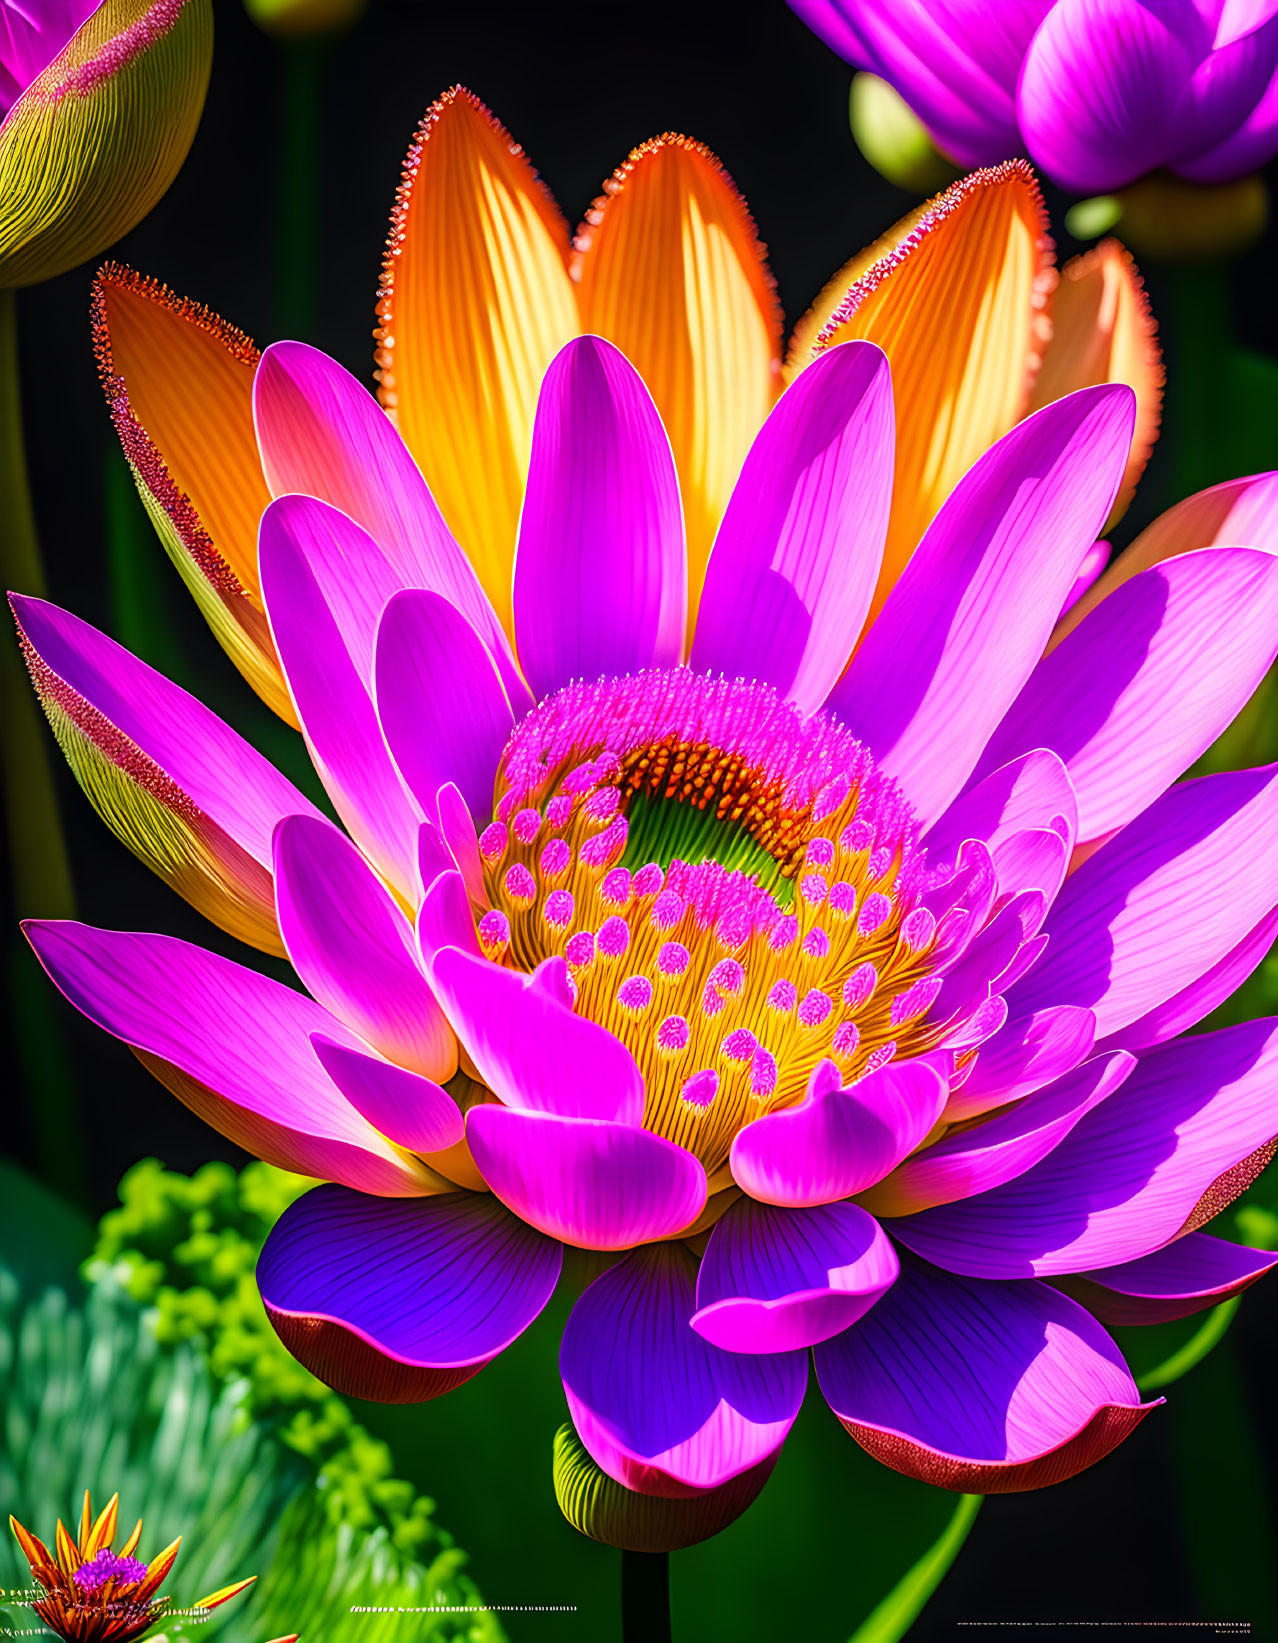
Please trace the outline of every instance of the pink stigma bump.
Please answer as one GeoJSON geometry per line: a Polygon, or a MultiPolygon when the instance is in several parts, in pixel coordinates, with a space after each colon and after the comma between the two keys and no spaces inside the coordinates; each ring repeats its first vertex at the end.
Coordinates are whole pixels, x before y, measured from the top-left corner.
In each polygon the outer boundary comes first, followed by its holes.
{"type": "Polygon", "coordinates": [[[874,832],[870,824],[863,820],[855,820],[844,829],[839,840],[840,847],[847,854],[860,854],[869,850],[873,842],[874,832]]]}
{"type": "Polygon", "coordinates": [[[743,1063],[750,1060],[757,1046],[757,1040],[753,1032],[746,1028],[737,1028],[722,1040],[720,1054],[728,1061],[743,1063]]]}
{"type": "Polygon", "coordinates": [[[891,914],[893,905],[889,897],[880,892],[874,892],[867,897],[863,904],[857,928],[860,935],[870,935],[880,928],[891,914]]]}
{"type": "Polygon", "coordinates": [[[752,1065],[751,1094],[758,1098],[765,1098],[771,1096],[777,1086],[778,1070],[775,1058],[769,1051],[761,1047],[756,1050],[752,1065]]]}
{"type": "Polygon", "coordinates": [[[571,861],[571,849],[563,839],[552,839],[546,843],[541,852],[539,863],[539,872],[543,878],[552,880],[561,877],[569,868],[571,861]]]}
{"type": "Polygon", "coordinates": [[[656,1042],[659,1049],[670,1054],[681,1052],[686,1047],[690,1037],[689,1024],[683,1016],[668,1016],[660,1023],[656,1035],[656,1042]]]}
{"type": "Polygon", "coordinates": [[[830,940],[826,931],[821,926],[816,926],[805,935],[802,945],[802,950],[805,956],[814,959],[822,959],[829,955],[830,947],[830,940]]]}
{"type": "Polygon", "coordinates": [[[778,1012],[787,1013],[795,1008],[798,998],[797,989],[794,983],[787,979],[781,979],[774,984],[767,997],[766,1003],[769,1008],[778,1012]]]}
{"type": "Polygon", "coordinates": [[[588,867],[607,868],[624,850],[628,834],[628,823],[625,817],[617,815],[604,831],[583,843],[579,853],[581,862],[588,867]]]}
{"type": "Polygon", "coordinates": [[[688,1078],[684,1083],[680,1092],[682,1100],[690,1105],[703,1110],[709,1107],[717,1095],[719,1087],[719,1075],[716,1070],[707,1068],[699,1071],[688,1078]]]}
{"type": "Polygon", "coordinates": [[[833,1007],[831,998],[824,992],[818,989],[812,989],[805,996],[799,1008],[798,1017],[800,1025],[806,1028],[811,1028],[822,1024],[829,1016],[833,1007]]]}
{"type": "Polygon", "coordinates": [[[704,1015],[709,1018],[713,1018],[723,1011],[726,1001],[724,995],[708,980],[701,995],[701,1007],[704,1015]]]}
{"type": "Polygon", "coordinates": [[[807,872],[800,881],[800,892],[805,902],[810,906],[818,906],[825,900],[828,893],[828,884],[826,878],[818,872],[807,872]]]}
{"type": "Polygon", "coordinates": [[[499,859],[506,849],[508,839],[507,828],[501,822],[493,822],[483,830],[478,842],[480,852],[484,860],[491,863],[499,859]]]}
{"type": "Polygon", "coordinates": [[[624,1009],[636,1015],[647,1009],[651,1002],[653,994],[652,982],[645,976],[636,974],[627,978],[618,989],[617,1002],[624,1009]]]}
{"type": "Polygon", "coordinates": [[[727,958],[718,962],[711,971],[708,980],[713,986],[726,995],[735,996],[740,992],[744,984],[745,976],[745,969],[738,960],[727,958]]]}
{"type": "Polygon", "coordinates": [[[769,944],[774,952],[781,952],[787,949],[797,938],[799,927],[799,920],[794,915],[784,915],[776,921],[770,933],[769,944]]]}
{"type": "Polygon", "coordinates": [[[571,819],[573,802],[571,797],[566,795],[557,795],[550,799],[545,808],[545,816],[547,825],[553,828],[564,828],[571,819]]]}
{"type": "Polygon", "coordinates": [[[673,890],[664,888],[656,897],[651,910],[650,919],[652,926],[659,930],[670,929],[677,925],[683,916],[685,908],[684,899],[673,890]]]}
{"type": "Polygon", "coordinates": [[[897,1047],[895,1041],[890,1041],[873,1050],[867,1060],[863,1076],[878,1070],[889,1063],[895,1055],[897,1047]]]}
{"type": "Polygon", "coordinates": [[[664,882],[664,872],[658,864],[649,862],[635,872],[633,880],[633,891],[636,896],[644,897],[658,894],[662,889],[664,882]]]}
{"type": "Polygon", "coordinates": [[[817,869],[823,869],[832,865],[835,857],[834,843],[828,838],[821,836],[810,839],[805,852],[805,861],[807,866],[817,869]]]}
{"type": "Polygon", "coordinates": [[[854,1055],[859,1045],[860,1032],[855,1022],[847,1020],[840,1023],[833,1034],[832,1049],[837,1056],[846,1059],[854,1055]]]}
{"type": "Polygon", "coordinates": [[[666,942],[660,949],[657,956],[657,970],[662,978],[672,980],[681,977],[687,969],[690,959],[689,949],[681,942],[666,942]]]}
{"type": "Polygon", "coordinates": [[[629,925],[625,919],[615,914],[605,919],[598,932],[597,939],[597,947],[600,957],[609,960],[613,960],[623,955],[629,947],[631,936],[629,925]]]}
{"type": "Polygon", "coordinates": [[[900,939],[903,949],[910,953],[920,952],[927,947],[936,931],[936,918],[927,907],[919,907],[907,916],[901,928],[900,939]]]}
{"type": "Polygon", "coordinates": [[[562,930],[571,923],[575,909],[574,896],[566,890],[560,889],[551,892],[546,899],[544,909],[544,916],[547,923],[556,930],[562,930]]]}
{"type": "Polygon", "coordinates": [[[632,875],[627,868],[614,868],[605,875],[600,887],[600,897],[606,903],[617,908],[623,908],[630,900],[632,887],[632,875]]]}
{"type": "Polygon", "coordinates": [[[536,896],[537,887],[535,877],[524,863],[514,863],[506,871],[503,881],[504,892],[512,901],[529,905],[536,896]]]}
{"type": "Polygon", "coordinates": [[[867,1003],[873,994],[878,980],[877,970],[871,962],[865,962],[858,967],[844,984],[842,994],[844,1004],[849,1008],[856,1009],[867,1003]]]}
{"type": "Polygon", "coordinates": [[[590,931],[579,931],[570,937],[565,947],[565,957],[568,963],[574,967],[584,969],[593,962],[595,954],[595,937],[590,931]]]}
{"type": "Polygon", "coordinates": [[[508,945],[510,937],[510,925],[506,914],[498,910],[490,910],[483,915],[479,921],[477,931],[481,945],[487,953],[492,954],[508,945]]]}
{"type": "Polygon", "coordinates": [[[896,1026],[921,1016],[931,1007],[942,987],[942,979],[938,977],[925,977],[918,981],[905,992],[893,1000],[890,1013],[892,1026],[896,1026]]]}
{"type": "Polygon", "coordinates": [[[511,831],[518,842],[525,845],[532,844],[543,821],[539,810],[528,808],[520,810],[515,816],[511,825],[511,831]]]}
{"type": "Polygon", "coordinates": [[[592,792],[586,800],[583,807],[584,814],[590,821],[598,823],[610,821],[616,814],[620,806],[621,794],[617,787],[604,787],[592,792]]]}
{"type": "Polygon", "coordinates": [[[830,889],[828,904],[834,914],[842,919],[850,918],[855,911],[857,903],[857,895],[855,887],[846,881],[840,879],[830,889]]]}

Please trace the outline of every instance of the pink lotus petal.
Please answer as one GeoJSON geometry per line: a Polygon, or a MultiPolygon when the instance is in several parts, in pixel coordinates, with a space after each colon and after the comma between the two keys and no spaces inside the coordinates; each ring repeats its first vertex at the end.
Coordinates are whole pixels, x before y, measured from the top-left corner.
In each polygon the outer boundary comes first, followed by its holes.
{"type": "Polygon", "coordinates": [[[311,995],[389,1060],[435,1081],[446,1081],[457,1069],[457,1039],[416,962],[413,928],[355,848],[335,827],[319,818],[292,817],[279,824],[274,840],[279,924],[289,957],[311,995]]]}
{"type": "Polygon", "coordinates": [[[1153,1253],[1127,1263],[1084,1273],[1060,1281],[1060,1286],[1108,1326],[1150,1325],[1171,1321],[1197,1313],[1241,1293],[1278,1263],[1278,1254],[1244,1247],[1206,1233],[1194,1232],[1153,1253]]]}
{"type": "Polygon", "coordinates": [[[450,947],[434,954],[431,971],[436,991],[481,1077],[507,1106],[574,1118],[607,1120],[636,1127],[642,1120],[644,1093],[643,1080],[631,1052],[607,1029],[571,1011],[537,980],[450,947]]]}
{"type": "Polygon", "coordinates": [[[1044,1158],[1069,1134],[1086,1113],[1105,1099],[1129,1076],[1136,1063],[1135,1057],[1122,1052],[1095,1058],[978,1126],[949,1134],[905,1161],[888,1177],[859,1198],[862,1206],[880,1218],[907,1216],[932,1206],[953,1202],[997,1186],[1020,1175],[1044,1158]]]}
{"type": "Polygon", "coordinates": [[[1278,556],[1246,548],[1208,548],[1173,558],[1130,579],[1112,593],[1037,666],[983,753],[978,776],[1026,750],[1047,746],[1061,754],[1080,802],[1079,842],[1104,837],[1144,809],[1214,741],[1250,697],[1278,652],[1278,556]]]}
{"type": "Polygon", "coordinates": [[[883,770],[897,779],[924,825],[936,819],[962,788],[988,740],[1041,655],[1083,553],[1104,523],[1126,467],[1135,413],[1134,395],[1125,385],[1103,385],[1072,393],[1024,419],[979,459],[941,507],[827,705],[871,749],[883,770]]]}
{"type": "Polygon", "coordinates": [[[1217,774],[1178,784],[1086,861],[1067,882],[1044,925],[1050,941],[1045,957],[1008,998],[1014,1013],[1023,1014],[1047,1005],[1069,1003],[1093,1009],[1100,1037],[1116,1032],[1212,968],[1278,903],[1278,771],[1277,765],[1255,770],[1217,774]]]}
{"type": "Polygon", "coordinates": [[[1062,1481],[1102,1458],[1130,1433],[1154,1404],[1144,1404],[1115,1344],[1088,1312],[1043,1283],[990,1284],[964,1279],[910,1262],[886,1296],[851,1330],[814,1350],[820,1391],[845,1427],[870,1454],[899,1472],[943,1488],[980,1493],[1016,1492],[1062,1481]]]}
{"type": "Polygon", "coordinates": [[[318,1033],[311,1033],[311,1043],[324,1068],[350,1104],[379,1131],[398,1146],[420,1154],[437,1153],[455,1145],[464,1138],[464,1122],[457,1104],[439,1084],[406,1069],[336,1042],[318,1033]]]}
{"type": "Polygon", "coordinates": [[[493,1192],[524,1221],[562,1242],[586,1249],[621,1250],[652,1240],[671,1237],[692,1224],[706,1204],[707,1184],[704,1169],[692,1155],[668,1140],[627,1124],[580,1117],[563,1117],[549,1111],[488,1104],[469,1109],[465,1132],[476,1163],[493,1192]]]}
{"type": "Polygon", "coordinates": [[[408,590],[395,596],[385,609],[378,632],[375,670],[377,711],[387,744],[405,781],[429,819],[438,820],[437,795],[444,783],[455,783],[475,819],[491,816],[494,784],[501,752],[514,722],[509,701],[490,654],[464,618],[440,594],[408,590]]]}
{"type": "Polygon", "coordinates": [[[1095,1039],[1095,1016],[1091,1011],[1074,1006],[1055,1006],[1007,1020],[1006,1024],[982,1045],[971,1073],[947,1104],[944,1116],[948,1122],[959,1122],[1023,1098],[1078,1066],[1091,1053],[1095,1039]]]}
{"type": "Polygon", "coordinates": [[[981,840],[992,852],[1022,831],[1055,827],[1071,846],[1076,835],[1077,803],[1065,764],[1055,752],[1039,747],[979,778],[948,808],[924,837],[931,866],[938,867],[957,859],[958,848],[968,839],[981,840]]]}
{"type": "Polygon", "coordinates": [[[418,914],[417,925],[418,949],[423,971],[433,978],[434,961],[441,949],[453,948],[480,958],[481,949],[464,880],[458,870],[432,871],[433,849],[433,834],[426,831],[427,823],[422,830],[423,850],[431,852],[430,859],[423,859],[421,873],[424,882],[430,874],[418,914]]]}
{"type": "Polygon", "coordinates": [[[1108,564],[1111,550],[1108,541],[1101,540],[1095,543],[1087,550],[1073,584],[1060,613],[1061,618],[1076,604],[1096,581],[1108,564]]]}
{"type": "Polygon", "coordinates": [[[1278,1057],[1278,1026],[1266,1019],[1221,1031],[1184,1038],[1151,1049],[1119,1089],[1085,1117],[1053,1151],[1024,1175],[977,1196],[894,1222],[894,1234],[911,1249],[949,1270],[990,1278],[1057,1275],[1124,1263],[1160,1248],[1223,1208],[1264,1167],[1278,1129],[1273,1093],[1278,1057]]]}
{"type": "Polygon", "coordinates": [[[697,669],[769,682],[806,713],[819,708],[842,672],[867,615],[880,569],[892,491],[895,427],[888,359],[873,343],[854,342],[820,355],[785,392],[754,441],[734,490],[709,559],[690,664],[697,669]]]}
{"type": "Polygon", "coordinates": [[[339,512],[310,498],[289,496],[272,503],[263,517],[259,539],[259,572],[273,640],[313,761],[340,817],[371,861],[403,892],[411,888],[420,811],[385,747],[371,697],[371,636],[362,631],[364,621],[376,622],[381,596],[397,582],[382,553],[370,537],[339,512]],[[345,604],[333,602],[343,566],[352,590],[345,604]],[[358,622],[350,614],[359,599],[356,588],[367,602],[358,622]]]}
{"type": "Polygon", "coordinates": [[[318,350],[298,342],[280,342],[265,350],[254,377],[254,412],[264,471],[273,496],[299,492],[333,504],[369,533],[385,553],[404,587],[434,590],[452,603],[486,643],[511,695],[528,699],[496,616],[470,564],[453,537],[404,443],[372,395],[335,361],[318,350]]]}
{"type": "Polygon", "coordinates": [[[599,337],[587,336],[570,341],[552,361],[540,390],[514,569],[514,618],[521,662],[537,697],[577,679],[621,674],[652,666],[677,666],[683,655],[687,597],[687,571],[683,516],[670,442],[642,379],[619,350],[599,337]]]}
{"type": "Polygon", "coordinates": [[[889,1239],[873,1218],[852,1204],[840,1202],[809,1209],[779,1209],[745,1198],[730,1207],[714,1227],[699,1270],[692,1327],[705,1339],[724,1350],[741,1353],[780,1352],[805,1348],[841,1332],[867,1311],[892,1284],[900,1267],[889,1239]]]}
{"type": "Polygon", "coordinates": [[[316,1032],[354,1049],[361,1045],[332,1015],[303,995],[198,947],[162,935],[110,932],[71,922],[32,921],[24,927],[41,963],[64,995],[94,1023],[132,1047],[146,1066],[198,1115],[248,1152],[283,1169],[339,1181],[360,1191],[388,1197],[413,1196],[426,1190],[421,1173],[350,1106],[324,1071],[309,1041],[316,1032]]]}
{"type": "Polygon", "coordinates": [[[648,1494],[680,1498],[717,1486],[763,1462],[783,1444],[802,1400],[807,1378],[806,1356],[800,1352],[750,1356],[722,1351],[700,1337],[689,1322],[696,1308],[694,1262],[678,1245],[636,1251],[597,1278],[577,1300],[564,1331],[559,1363],[571,1414],[582,1441],[600,1467],[626,1487],[648,1494]]]}
{"type": "Polygon", "coordinates": [[[831,1062],[815,1070],[803,1103],[758,1119],[738,1131],[731,1148],[731,1167],[734,1180],[753,1197],[765,1203],[793,1208],[825,1205],[863,1190],[884,1176],[923,1139],[940,1115],[949,1088],[936,1069],[921,1061],[890,1063],[843,1090],[831,1062]]]}
{"type": "Polygon", "coordinates": [[[291,1353],[327,1384],[346,1395],[393,1404],[431,1399],[469,1380],[525,1330],[551,1298],[559,1276],[563,1252],[556,1245],[520,1223],[488,1194],[459,1193],[394,1204],[335,1186],[321,1186],[291,1204],[271,1230],[258,1263],[257,1276],[269,1319],[291,1353]]]}

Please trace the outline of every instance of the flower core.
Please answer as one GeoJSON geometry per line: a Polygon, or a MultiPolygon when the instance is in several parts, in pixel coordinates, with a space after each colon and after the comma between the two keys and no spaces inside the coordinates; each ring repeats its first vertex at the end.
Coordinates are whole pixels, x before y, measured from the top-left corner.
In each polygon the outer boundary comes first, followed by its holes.
{"type": "Polygon", "coordinates": [[[725,1162],[733,1137],[745,1123],[801,1100],[814,1067],[831,1057],[848,1083],[899,1054],[918,1054],[939,1036],[926,1019],[941,984],[931,973],[937,921],[921,902],[926,863],[907,804],[860,743],[829,715],[802,716],[770,687],[700,675],[681,667],[570,686],[543,701],[513,732],[498,772],[494,821],[479,839],[490,909],[478,922],[486,956],[524,971],[562,955],[576,984],[578,1011],[608,1028],[632,1051],[646,1084],[644,1127],[693,1151],[711,1173],[725,1162]]]}
{"type": "Polygon", "coordinates": [[[147,1575],[147,1565],[136,1558],[115,1554],[108,1548],[103,1548],[90,1560],[75,1570],[73,1578],[77,1586],[87,1590],[96,1590],[111,1582],[118,1582],[122,1587],[135,1585],[147,1575]]]}

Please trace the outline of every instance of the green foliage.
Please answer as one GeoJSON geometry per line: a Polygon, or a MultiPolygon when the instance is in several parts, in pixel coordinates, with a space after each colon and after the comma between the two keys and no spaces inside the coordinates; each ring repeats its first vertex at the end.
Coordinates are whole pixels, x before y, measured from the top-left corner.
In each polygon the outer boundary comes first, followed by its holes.
{"type": "MultiPolygon", "coordinates": [[[[140,1554],[147,1558],[180,1534],[184,1544],[166,1587],[179,1610],[219,1586],[255,1573],[257,1584],[205,1620],[175,1616],[162,1635],[247,1643],[298,1631],[308,1643],[336,1635],[336,1618],[364,1604],[393,1612],[359,1618],[361,1643],[390,1643],[393,1625],[404,1636],[402,1609],[415,1611],[411,1636],[429,1643],[500,1643],[501,1629],[462,1570],[466,1555],[439,1534],[428,1566],[403,1555],[385,1525],[366,1531],[337,1520],[334,1485],[317,1480],[313,1466],[250,1413],[251,1387],[245,1379],[218,1381],[193,1342],[161,1343],[153,1314],[140,1308],[106,1275],[91,1288],[83,1305],[55,1287],[32,1299],[11,1271],[0,1269],[0,1495],[39,1536],[49,1540],[55,1519],[74,1517],[86,1486],[100,1507],[118,1489],[124,1534],[138,1515],[145,1524],[140,1554]]],[[[15,1540],[7,1534],[0,1543],[0,1587],[24,1589],[31,1581],[15,1540]]],[[[30,1622],[20,1609],[11,1612],[15,1628],[30,1622]]]]}
{"type": "Polygon", "coordinates": [[[267,1232],[284,1209],[312,1183],[258,1162],[237,1173],[228,1163],[208,1163],[190,1177],[167,1171],[152,1158],[133,1167],[120,1183],[121,1208],[103,1217],[96,1246],[83,1271],[92,1282],[111,1277],[137,1302],[155,1309],[156,1338],[165,1347],[187,1342],[199,1346],[218,1382],[246,1381],[246,1406],[253,1419],[270,1423],[286,1445],[311,1461],[319,1471],[332,1521],[358,1530],[384,1527],[394,1547],[422,1558],[449,1549],[451,1537],[431,1521],[435,1503],[392,1474],[391,1450],[356,1422],[348,1405],[292,1358],[269,1325],[254,1278],[257,1257],[267,1232]]]}

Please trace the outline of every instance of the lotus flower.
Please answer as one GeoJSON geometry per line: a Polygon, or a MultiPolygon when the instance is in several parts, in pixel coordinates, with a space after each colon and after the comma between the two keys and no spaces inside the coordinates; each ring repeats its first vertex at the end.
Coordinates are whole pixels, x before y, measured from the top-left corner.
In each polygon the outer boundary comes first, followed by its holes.
{"type": "Polygon", "coordinates": [[[587,335],[557,352],[539,392],[512,582],[514,645],[403,442],[372,397],[327,356],[295,342],[267,349],[253,375],[253,417],[272,500],[260,524],[260,593],[291,704],[345,834],[202,705],[69,613],[14,598],[31,675],[72,768],[117,832],[219,923],[285,950],[309,996],[181,940],[36,921],[29,938],[61,991],[220,1132],[269,1162],[322,1179],[276,1223],[257,1273],[271,1321],[298,1358],[341,1392],[395,1402],[435,1398],[474,1376],[533,1323],[557,1286],[565,1246],[591,1251],[604,1269],[576,1300],[562,1339],[562,1380],[577,1434],[599,1469],[632,1493],[695,1503],[764,1479],[804,1397],[811,1349],[821,1392],[855,1440],[894,1469],[960,1491],[1022,1490],[1065,1478],[1109,1452],[1148,1412],[1104,1323],[1181,1317],[1243,1289],[1277,1260],[1200,1230],[1270,1159],[1278,1133],[1273,1020],[1180,1038],[1257,964],[1278,926],[1278,767],[1175,781],[1247,700],[1278,646],[1278,561],[1271,552],[1273,475],[1194,499],[1165,517],[1059,618],[1125,480],[1137,408],[1130,387],[1102,383],[1056,399],[1006,433],[962,476],[872,617],[889,532],[897,424],[887,355],[865,339],[824,347],[779,399],[748,451],[713,546],[694,623],[676,461],[651,395],[620,349],[587,335]]]}
{"type": "MultiPolygon", "coordinates": [[[[143,1529],[140,1519],[118,1554],[111,1549],[118,1521],[118,1494],[95,1519],[89,1491],[85,1492],[78,1536],[73,1540],[59,1519],[57,1526],[56,1555],[11,1516],[9,1522],[35,1579],[48,1595],[31,1605],[52,1634],[75,1643],[126,1643],[147,1633],[169,1613],[169,1599],[155,1596],[173,1566],[181,1543],[180,1536],[147,1564],[134,1555],[143,1529]]],[[[256,1577],[250,1577],[219,1589],[198,1601],[194,1608],[211,1611],[249,1586],[256,1577]]],[[[297,1643],[296,1635],[273,1643],[297,1643]]]]}
{"type": "MultiPolygon", "coordinates": [[[[877,607],[948,492],[972,463],[1028,411],[1083,385],[1122,380],[1135,388],[1141,410],[1118,511],[1130,496],[1158,430],[1162,371],[1142,285],[1128,255],[1113,240],[1056,273],[1041,194],[1023,162],[968,177],[836,273],[791,335],[783,369],[772,281],[747,210],[717,159],[693,140],[668,134],[641,145],[614,174],[574,238],[520,149],[475,98],[458,88],[432,106],[407,157],[383,272],[376,333],[380,394],[508,636],[512,620],[511,570],[540,382],[558,350],[582,329],[612,340],[641,372],[670,436],[687,523],[690,610],[695,613],[711,545],[748,448],[783,387],[829,342],[872,339],[889,353],[898,406],[896,481],[877,607]]],[[[287,720],[294,714],[268,629],[257,568],[257,527],[273,482],[259,460],[250,405],[258,352],[246,334],[154,281],[114,265],[101,272],[93,299],[98,357],[115,424],[165,546],[225,649],[261,697],[287,720]]]]}
{"type": "Polygon", "coordinates": [[[1002,0],[995,6],[967,0],[792,0],[791,8],[842,57],[889,82],[929,129],[938,147],[961,166],[988,165],[1026,152],[1059,186],[1082,194],[1113,191],[1163,167],[1192,182],[1218,184],[1252,173],[1278,152],[1278,16],[1271,5],[1232,4],[1222,0],[1002,0]]]}
{"type": "Polygon", "coordinates": [[[210,0],[45,0],[31,7],[5,0],[0,5],[0,256],[0,287],[21,286],[48,279],[98,255],[142,220],[167,190],[188,153],[202,110],[211,66],[212,14],[210,0]]]}

